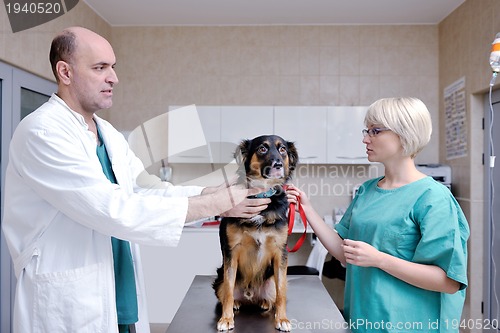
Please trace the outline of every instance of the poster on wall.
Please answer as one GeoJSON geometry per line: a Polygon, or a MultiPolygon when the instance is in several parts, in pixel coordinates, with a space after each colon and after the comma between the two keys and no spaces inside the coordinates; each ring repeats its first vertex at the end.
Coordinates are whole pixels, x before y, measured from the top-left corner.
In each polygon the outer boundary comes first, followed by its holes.
{"type": "Polygon", "coordinates": [[[449,160],[466,156],[468,153],[467,146],[466,107],[465,78],[464,76],[444,89],[445,128],[446,144],[446,159],[449,160]]]}

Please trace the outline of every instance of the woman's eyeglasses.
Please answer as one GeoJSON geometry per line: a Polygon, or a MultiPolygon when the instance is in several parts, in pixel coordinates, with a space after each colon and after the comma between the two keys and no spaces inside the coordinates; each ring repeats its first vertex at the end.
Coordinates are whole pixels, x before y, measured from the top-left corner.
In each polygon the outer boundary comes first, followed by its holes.
{"type": "Polygon", "coordinates": [[[381,133],[381,132],[386,131],[390,131],[390,129],[388,128],[373,128],[369,129],[363,129],[362,132],[364,138],[367,134],[370,137],[374,137],[381,133]]]}

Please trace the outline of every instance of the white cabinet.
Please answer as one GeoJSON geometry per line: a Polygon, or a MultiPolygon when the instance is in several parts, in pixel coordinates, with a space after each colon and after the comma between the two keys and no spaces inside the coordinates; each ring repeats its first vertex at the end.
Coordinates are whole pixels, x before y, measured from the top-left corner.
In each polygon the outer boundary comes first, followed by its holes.
{"type": "Polygon", "coordinates": [[[335,107],[328,107],[327,118],[327,154],[328,156],[327,163],[332,164],[365,164],[369,163],[367,157],[365,145],[362,142],[363,137],[361,132],[364,127],[364,118],[368,107],[362,106],[350,107],[344,107],[339,106],[335,107]]]}
{"type": "Polygon", "coordinates": [[[196,106],[192,105],[185,107],[170,107],[168,114],[168,163],[218,163],[220,159],[220,106],[196,106]]]}
{"type": "Polygon", "coordinates": [[[294,142],[299,154],[299,162],[302,164],[322,164],[327,163],[327,107],[317,106],[308,107],[304,106],[278,106],[274,108],[274,133],[280,136],[285,140],[294,142]]]}
{"type": "MultiPolygon", "coordinates": [[[[369,164],[362,139],[361,131],[364,127],[364,118],[368,107],[362,106],[223,106],[193,106],[169,112],[168,129],[168,163],[229,163],[233,161],[236,148],[244,140],[263,135],[275,134],[295,143],[299,154],[300,164],[369,164]]],[[[170,107],[171,111],[177,107],[170,107]]]]}
{"type": "Polygon", "coordinates": [[[217,268],[221,265],[222,259],[219,237],[217,230],[209,231],[193,231],[185,229],[177,247],[141,246],[141,255],[145,282],[149,320],[153,323],[170,323],[182,301],[195,275],[215,275],[217,268]]]}
{"type": "Polygon", "coordinates": [[[236,147],[245,139],[251,139],[258,136],[273,134],[273,106],[222,106],[220,110],[221,114],[221,133],[220,137],[221,143],[221,163],[229,163],[233,158],[236,147]]]}

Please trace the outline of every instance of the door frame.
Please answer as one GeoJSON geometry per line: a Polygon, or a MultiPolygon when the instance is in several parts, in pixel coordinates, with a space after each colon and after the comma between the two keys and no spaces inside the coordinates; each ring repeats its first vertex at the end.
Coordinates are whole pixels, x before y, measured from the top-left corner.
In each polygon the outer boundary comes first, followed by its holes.
{"type": "MultiPolygon", "coordinates": [[[[14,131],[21,119],[21,89],[23,88],[49,96],[57,90],[57,86],[54,81],[51,81],[6,64],[0,61],[0,80],[2,81],[1,92],[1,150],[1,172],[0,185],[1,199],[0,210],[2,220],[3,214],[5,173],[8,161],[9,144],[14,131]]],[[[0,332],[12,332],[12,312],[14,301],[16,279],[14,273],[10,255],[3,233],[0,228],[0,332]]]]}
{"type": "MultiPolygon", "coordinates": [[[[484,279],[483,298],[484,302],[483,307],[484,321],[488,320],[493,327],[494,320],[498,326],[500,309],[496,309],[495,314],[493,307],[498,307],[497,300],[493,299],[492,295],[495,290],[494,281],[493,277],[494,273],[493,264],[495,252],[492,246],[494,237],[493,232],[500,235],[500,216],[495,216],[496,219],[494,229],[492,223],[494,217],[492,209],[493,204],[492,193],[496,196],[500,195],[500,179],[494,179],[492,175],[492,169],[490,166],[490,156],[493,155],[490,139],[490,128],[492,121],[491,108],[493,108],[493,112],[498,111],[500,103],[500,89],[491,92],[491,99],[492,105],[490,105],[490,95],[488,92],[484,98],[484,175],[485,187],[484,200],[485,214],[484,237],[484,279]],[[492,191],[493,181],[495,184],[495,192],[492,191]]],[[[496,112],[493,116],[493,125],[497,125],[492,131],[498,131],[500,122],[500,113],[496,112]]],[[[499,332],[500,328],[488,327],[483,332],[499,332]]],[[[500,278],[500,267],[496,267],[496,279],[500,278]]],[[[500,146],[494,146],[495,150],[494,154],[499,155],[500,150],[500,146]]],[[[500,168],[500,155],[499,159],[495,161],[495,168],[500,168]]],[[[500,297],[500,290],[496,290],[496,297],[500,297]]],[[[495,248],[500,247],[500,244],[495,244],[495,248]]],[[[498,258],[495,262],[499,262],[498,258]]],[[[496,254],[498,257],[498,250],[496,254]]]]}

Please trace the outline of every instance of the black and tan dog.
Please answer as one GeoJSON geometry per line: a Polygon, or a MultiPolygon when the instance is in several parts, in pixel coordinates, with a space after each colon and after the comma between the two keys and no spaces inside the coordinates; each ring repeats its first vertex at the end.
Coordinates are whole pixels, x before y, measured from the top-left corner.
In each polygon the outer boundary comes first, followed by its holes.
{"type": "Polygon", "coordinates": [[[290,179],[298,161],[298,155],[294,144],[274,135],[266,135],[242,142],[235,155],[239,163],[238,175],[240,183],[244,183],[249,187],[260,187],[269,191],[261,193],[256,197],[269,197],[271,202],[266,209],[252,219],[232,218],[222,218],[219,234],[223,259],[222,266],[217,270],[218,276],[212,285],[222,306],[222,315],[216,327],[220,331],[234,329],[234,310],[238,310],[241,305],[256,305],[266,311],[275,309],[275,328],[282,331],[290,331],[291,325],[286,316],[287,264],[287,236],[288,224],[287,217],[288,201],[282,186],[290,179]]]}

